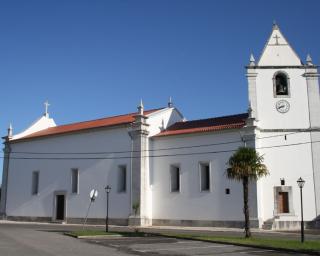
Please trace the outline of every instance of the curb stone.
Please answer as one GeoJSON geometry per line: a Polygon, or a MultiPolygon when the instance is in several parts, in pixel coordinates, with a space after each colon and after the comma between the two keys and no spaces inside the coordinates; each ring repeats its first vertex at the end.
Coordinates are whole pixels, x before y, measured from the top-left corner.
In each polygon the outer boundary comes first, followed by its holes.
{"type": "Polygon", "coordinates": [[[79,239],[98,239],[115,238],[120,238],[124,237],[124,236],[120,234],[106,235],[93,235],[87,236],[75,235],[68,233],[64,233],[64,235],[79,239]]]}

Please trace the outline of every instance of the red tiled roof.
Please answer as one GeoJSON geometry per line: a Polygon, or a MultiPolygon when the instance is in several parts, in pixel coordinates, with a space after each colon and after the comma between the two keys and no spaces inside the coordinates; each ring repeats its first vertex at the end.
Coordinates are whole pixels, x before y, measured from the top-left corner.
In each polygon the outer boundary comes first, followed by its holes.
{"type": "Polygon", "coordinates": [[[220,130],[242,128],[245,124],[248,117],[248,113],[243,113],[241,114],[205,119],[188,121],[182,122],[184,121],[178,122],[169,127],[165,130],[154,136],[155,137],[167,136],[185,134],[196,133],[216,131],[220,130]]]}
{"type": "MultiPolygon", "coordinates": [[[[14,142],[22,140],[29,139],[37,138],[46,136],[63,134],[92,129],[96,128],[109,127],[132,123],[136,119],[134,118],[138,113],[128,113],[130,114],[121,115],[117,116],[109,117],[93,120],[81,122],[69,124],[52,127],[33,133],[21,138],[15,140],[13,139],[14,142]]],[[[148,115],[161,109],[153,109],[151,110],[144,111],[144,115],[148,115]]]]}

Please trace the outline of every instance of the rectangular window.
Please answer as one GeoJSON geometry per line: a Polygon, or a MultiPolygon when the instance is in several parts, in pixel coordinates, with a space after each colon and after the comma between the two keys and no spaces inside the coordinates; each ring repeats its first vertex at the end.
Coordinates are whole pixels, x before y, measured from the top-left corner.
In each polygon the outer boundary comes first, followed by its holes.
{"type": "Polygon", "coordinates": [[[74,168],[75,169],[71,169],[71,179],[72,193],[77,194],[79,193],[79,173],[78,169],[74,168]]]}
{"type": "Polygon", "coordinates": [[[170,167],[171,183],[171,192],[179,192],[180,190],[180,167],[178,166],[172,166],[170,167]]]}
{"type": "Polygon", "coordinates": [[[39,190],[39,171],[33,171],[32,176],[32,195],[37,195],[39,190]]]}
{"type": "Polygon", "coordinates": [[[118,192],[126,192],[127,175],[127,170],[126,166],[122,166],[124,165],[118,167],[118,192]]]}
{"type": "Polygon", "coordinates": [[[209,163],[201,163],[200,166],[200,183],[201,191],[210,191],[210,167],[209,163]]]}

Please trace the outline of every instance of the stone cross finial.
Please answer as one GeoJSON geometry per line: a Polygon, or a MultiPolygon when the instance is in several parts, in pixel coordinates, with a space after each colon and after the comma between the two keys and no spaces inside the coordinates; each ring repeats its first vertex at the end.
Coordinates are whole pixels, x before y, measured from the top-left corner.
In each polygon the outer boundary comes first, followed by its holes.
{"type": "Polygon", "coordinates": [[[170,95],[168,103],[168,107],[171,108],[173,107],[172,97],[170,95]]]}
{"type": "Polygon", "coordinates": [[[306,64],[309,66],[313,66],[312,59],[310,55],[311,54],[308,54],[306,60],[306,64]]]}
{"type": "Polygon", "coordinates": [[[7,133],[8,138],[12,138],[13,134],[13,130],[12,125],[10,122],[8,129],[8,135],[7,133]]]}
{"type": "Polygon", "coordinates": [[[250,59],[249,66],[255,66],[256,64],[255,63],[255,59],[252,53],[251,52],[250,59]]]}
{"type": "Polygon", "coordinates": [[[47,117],[49,117],[48,108],[50,105],[48,101],[48,100],[44,103],[45,107],[45,111],[44,115],[47,117]]]}
{"type": "Polygon", "coordinates": [[[279,28],[275,20],[273,22],[273,30],[278,30],[279,28]]]}

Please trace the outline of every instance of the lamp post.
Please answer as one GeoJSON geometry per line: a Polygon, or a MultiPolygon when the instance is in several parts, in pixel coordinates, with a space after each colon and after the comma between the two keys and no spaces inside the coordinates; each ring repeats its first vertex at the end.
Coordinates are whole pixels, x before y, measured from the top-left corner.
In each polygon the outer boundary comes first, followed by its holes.
{"type": "Polygon", "coordinates": [[[297,183],[300,189],[300,193],[301,207],[301,241],[303,244],[304,240],[304,228],[303,211],[303,204],[302,189],[305,183],[305,179],[304,181],[301,177],[297,180],[297,183]]]}
{"type": "Polygon", "coordinates": [[[108,184],[105,188],[106,193],[107,197],[107,205],[106,220],[106,232],[108,232],[108,224],[109,218],[108,214],[109,210],[109,194],[111,190],[111,188],[108,184]]]}

